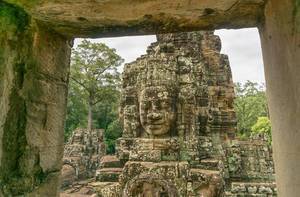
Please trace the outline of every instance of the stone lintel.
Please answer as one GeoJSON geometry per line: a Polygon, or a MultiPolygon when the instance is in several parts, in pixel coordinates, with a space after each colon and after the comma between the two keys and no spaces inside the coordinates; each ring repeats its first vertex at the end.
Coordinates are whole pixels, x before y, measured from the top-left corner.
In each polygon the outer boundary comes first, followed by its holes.
{"type": "Polygon", "coordinates": [[[73,37],[108,37],[132,35],[140,35],[175,32],[202,30],[210,30],[224,28],[237,28],[256,27],[260,22],[263,16],[263,11],[265,0],[171,0],[151,0],[143,1],[121,0],[109,0],[95,1],[89,0],[85,1],[73,0],[38,0],[34,1],[12,0],[4,0],[7,2],[21,6],[35,18],[45,23],[61,34],[73,37]]]}

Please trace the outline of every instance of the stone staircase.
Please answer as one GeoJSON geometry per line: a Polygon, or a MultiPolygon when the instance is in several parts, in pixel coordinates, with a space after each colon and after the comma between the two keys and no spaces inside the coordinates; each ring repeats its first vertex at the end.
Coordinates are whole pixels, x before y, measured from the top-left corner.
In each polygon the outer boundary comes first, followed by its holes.
{"type": "Polygon", "coordinates": [[[103,156],[100,161],[100,165],[98,170],[96,172],[96,180],[99,182],[118,182],[119,176],[122,172],[123,168],[123,166],[119,159],[115,156],[107,155],[108,156],[103,156]]]}
{"type": "Polygon", "coordinates": [[[226,191],[225,196],[226,197],[237,197],[241,196],[254,197],[273,197],[277,196],[277,191],[275,182],[266,183],[262,182],[231,182],[230,187],[230,191],[226,191]]]}
{"type": "Polygon", "coordinates": [[[101,158],[99,167],[96,171],[96,180],[94,183],[90,184],[94,189],[97,193],[99,197],[113,197],[120,192],[119,177],[119,176],[122,172],[124,166],[120,160],[115,156],[111,155],[106,155],[101,158]]]}
{"type": "Polygon", "coordinates": [[[219,160],[211,158],[209,159],[203,159],[199,162],[201,163],[196,165],[197,166],[194,166],[200,169],[211,170],[216,171],[220,170],[218,169],[219,161],[219,160]]]}
{"type": "Polygon", "coordinates": [[[104,169],[97,170],[96,175],[96,180],[102,182],[118,182],[119,176],[122,172],[122,168],[102,168],[104,169]]]}

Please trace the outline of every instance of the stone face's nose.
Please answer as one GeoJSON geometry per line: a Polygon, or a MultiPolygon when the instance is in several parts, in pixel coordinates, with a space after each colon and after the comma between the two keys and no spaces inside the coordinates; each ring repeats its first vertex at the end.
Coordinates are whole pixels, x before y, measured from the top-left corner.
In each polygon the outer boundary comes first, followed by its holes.
{"type": "Polygon", "coordinates": [[[154,120],[158,120],[162,118],[162,114],[160,113],[154,112],[152,112],[148,114],[147,117],[149,119],[154,120]]]}

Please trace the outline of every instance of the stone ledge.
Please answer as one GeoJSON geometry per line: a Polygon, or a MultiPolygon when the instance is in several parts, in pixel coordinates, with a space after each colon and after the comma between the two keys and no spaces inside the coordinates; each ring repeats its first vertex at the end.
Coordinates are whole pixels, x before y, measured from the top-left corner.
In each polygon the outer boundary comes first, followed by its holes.
{"type": "Polygon", "coordinates": [[[35,18],[49,26],[64,35],[79,37],[91,37],[116,36],[135,35],[187,31],[204,30],[220,28],[241,28],[257,26],[263,15],[263,11],[265,0],[249,0],[245,1],[233,0],[200,0],[196,1],[180,0],[174,0],[172,1],[166,0],[134,1],[126,0],[90,1],[85,1],[73,0],[75,1],[64,0],[56,1],[52,0],[48,1],[44,0],[37,1],[11,0],[4,0],[7,2],[19,5],[26,9],[35,18]]]}

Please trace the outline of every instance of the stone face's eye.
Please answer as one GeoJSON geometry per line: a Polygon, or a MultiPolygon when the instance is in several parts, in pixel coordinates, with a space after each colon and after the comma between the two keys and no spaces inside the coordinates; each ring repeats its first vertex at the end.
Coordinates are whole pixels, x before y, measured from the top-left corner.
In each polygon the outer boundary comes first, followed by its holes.
{"type": "Polygon", "coordinates": [[[156,101],[155,101],[154,105],[155,103],[155,107],[157,110],[161,110],[162,109],[162,105],[163,105],[162,101],[158,100],[156,101]]]}
{"type": "Polygon", "coordinates": [[[146,104],[146,109],[152,108],[151,107],[151,101],[147,101],[146,104]]]}
{"type": "Polygon", "coordinates": [[[171,102],[168,100],[163,100],[159,103],[161,103],[161,108],[167,109],[171,107],[171,102]]]}
{"type": "Polygon", "coordinates": [[[141,103],[141,107],[144,111],[145,110],[149,109],[151,104],[150,101],[144,101],[141,103]]]}

